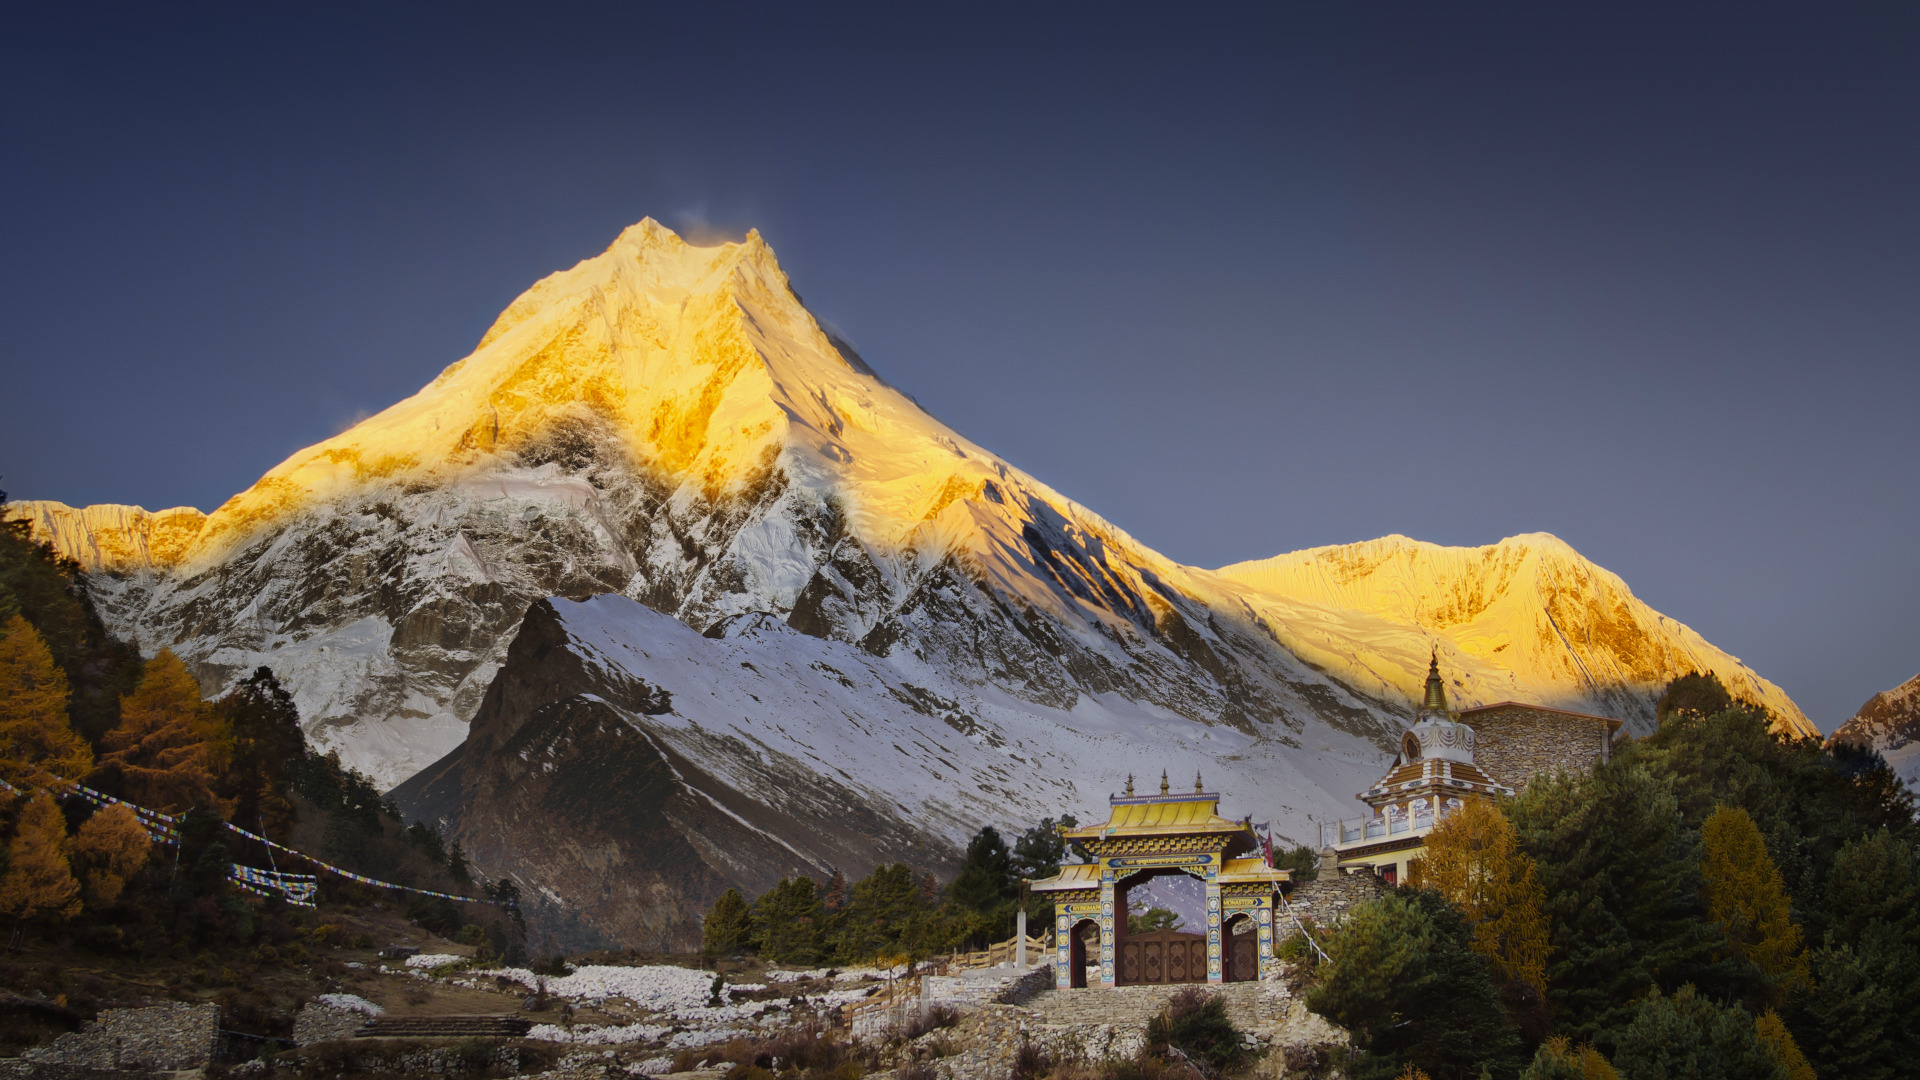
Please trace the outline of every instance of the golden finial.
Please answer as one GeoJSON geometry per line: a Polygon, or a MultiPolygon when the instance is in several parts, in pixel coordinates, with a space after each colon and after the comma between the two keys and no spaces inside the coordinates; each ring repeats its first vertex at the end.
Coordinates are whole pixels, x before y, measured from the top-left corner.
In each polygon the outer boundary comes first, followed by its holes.
{"type": "Polygon", "coordinates": [[[1426,682],[1423,710],[1444,716],[1448,713],[1442,679],[1438,670],[1437,657],[1437,646],[1435,646],[1430,662],[1430,668],[1426,682]]]}
{"type": "Polygon", "coordinates": [[[1127,779],[1125,793],[1126,797],[1134,797],[1134,780],[1133,775],[1129,773],[1127,779]]]}
{"type": "Polygon", "coordinates": [[[1199,770],[1196,770],[1195,793],[1200,794],[1204,792],[1201,774],[1199,770]]]}
{"type": "Polygon", "coordinates": [[[1167,772],[1163,769],[1161,788],[1161,795],[1166,796],[1169,792],[1169,782],[1167,772]]]}

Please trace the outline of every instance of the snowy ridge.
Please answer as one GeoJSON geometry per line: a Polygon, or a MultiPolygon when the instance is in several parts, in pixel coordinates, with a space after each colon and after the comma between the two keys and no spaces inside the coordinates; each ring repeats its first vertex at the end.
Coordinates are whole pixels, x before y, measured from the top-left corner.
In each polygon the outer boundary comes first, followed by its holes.
{"type": "Polygon", "coordinates": [[[1330,628],[1288,645],[1301,655],[1322,655],[1341,672],[1375,671],[1390,690],[1413,696],[1424,679],[1426,641],[1443,641],[1443,659],[1463,708],[1505,700],[1542,702],[1638,721],[1643,732],[1652,716],[1627,688],[1656,691],[1678,672],[1715,671],[1733,693],[1768,706],[1782,726],[1814,738],[1820,732],[1785,693],[1685,626],[1645,606],[1618,576],[1593,564],[1553,535],[1533,532],[1477,548],[1445,547],[1396,535],[1361,543],[1315,548],[1221,568],[1217,574],[1258,592],[1248,600],[1258,608],[1273,607],[1285,623],[1302,623],[1267,598],[1304,603],[1347,616],[1346,643],[1330,628]]]}
{"type": "Polygon", "coordinates": [[[458,746],[529,607],[543,598],[621,594],[694,630],[731,639],[763,622],[889,666],[864,695],[902,680],[1069,745],[1104,725],[1156,724],[1246,741],[1227,754],[1300,756],[1299,775],[1319,775],[1310,757],[1375,760],[1409,717],[1430,648],[1440,647],[1463,705],[1521,697],[1647,723],[1659,684],[1701,665],[1755,691],[1789,722],[1806,722],[1786,696],[1681,626],[1646,609],[1614,578],[1547,536],[1517,538],[1489,549],[1439,549],[1396,538],[1208,571],[1178,565],[939,423],[831,341],[800,302],[762,239],[697,248],[649,219],[624,231],[606,253],[543,279],[507,308],[475,349],[410,398],[283,462],[210,514],[18,502],[5,508],[94,572],[93,593],[110,627],[150,650],[166,644],[191,662],[210,691],[265,663],[292,689],[314,741],[391,786],[458,746]],[[1422,552],[1355,576],[1300,568],[1381,544],[1422,552]],[[1433,618],[1441,594],[1499,599],[1471,617],[1433,618]]]}
{"type": "Polygon", "coordinates": [[[1836,729],[1830,741],[1867,746],[1879,752],[1910,789],[1920,791],[1920,673],[1897,687],[1877,694],[1862,706],[1853,717],[1836,729]]]}

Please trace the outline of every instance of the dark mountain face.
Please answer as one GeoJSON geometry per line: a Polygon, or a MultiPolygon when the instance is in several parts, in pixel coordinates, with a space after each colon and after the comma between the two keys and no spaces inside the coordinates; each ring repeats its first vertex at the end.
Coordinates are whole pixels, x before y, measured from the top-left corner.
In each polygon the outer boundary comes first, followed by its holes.
{"type": "MultiPolygon", "coordinates": [[[[408,816],[440,823],[490,875],[512,877],[523,885],[538,938],[564,949],[603,945],[682,950],[698,947],[701,914],[729,885],[757,895],[785,876],[904,860],[928,871],[948,871],[956,856],[952,842],[887,802],[786,756],[676,723],[673,693],[617,666],[569,634],[553,602],[539,602],[529,611],[460,748],[391,792],[408,816]],[[735,774],[717,777],[702,760],[723,760],[735,774]]],[[[664,630],[697,655],[706,639],[630,603],[640,625],[664,630]]]]}

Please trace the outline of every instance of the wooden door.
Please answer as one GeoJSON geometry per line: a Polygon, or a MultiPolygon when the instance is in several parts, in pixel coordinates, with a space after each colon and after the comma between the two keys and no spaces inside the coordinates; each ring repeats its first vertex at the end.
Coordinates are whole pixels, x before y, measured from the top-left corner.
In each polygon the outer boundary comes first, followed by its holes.
{"type": "Polygon", "coordinates": [[[1164,930],[1126,938],[1121,947],[1121,960],[1117,981],[1123,985],[1156,985],[1207,982],[1207,943],[1204,935],[1164,930]]]}

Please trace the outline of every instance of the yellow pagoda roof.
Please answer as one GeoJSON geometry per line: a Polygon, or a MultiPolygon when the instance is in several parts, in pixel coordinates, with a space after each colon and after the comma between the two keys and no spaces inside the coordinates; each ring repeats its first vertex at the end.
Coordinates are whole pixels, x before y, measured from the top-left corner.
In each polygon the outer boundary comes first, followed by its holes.
{"type": "Polygon", "coordinates": [[[1071,890],[1097,889],[1101,886],[1100,865],[1095,863],[1060,865],[1055,876],[1034,881],[1030,887],[1033,891],[1040,892],[1071,890]]]}
{"type": "Polygon", "coordinates": [[[1150,834],[1239,832],[1249,830],[1246,823],[1223,818],[1217,812],[1219,797],[1216,793],[1195,793],[1190,795],[1122,797],[1111,799],[1110,820],[1097,824],[1063,831],[1062,835],[1069,840],[1094,840],[1106,837],[1150,834]]]}
{"type": "Polygon", "coordinates": [[[1216,880],[1222,884],[1253,882],[1268,883],[1286,882],[1291,880],[1291,870],[1268,867],[1262,857],[1226,858],[1216,880]]]}

